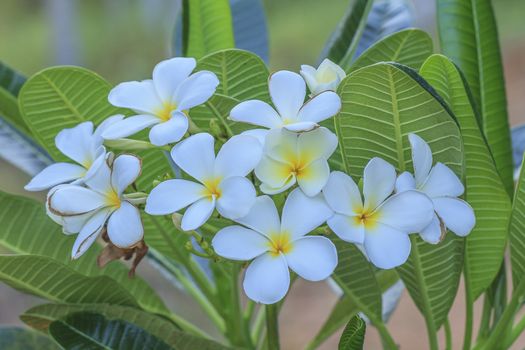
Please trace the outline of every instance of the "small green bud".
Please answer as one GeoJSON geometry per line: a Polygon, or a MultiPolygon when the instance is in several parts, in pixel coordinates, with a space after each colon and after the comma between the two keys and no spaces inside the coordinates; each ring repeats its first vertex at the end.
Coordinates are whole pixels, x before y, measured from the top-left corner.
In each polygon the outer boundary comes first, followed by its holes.
{"type": "Polygon", "coordinates": [[[129,151],[142,150],[154,148],[156,147],[150,143],[146,141],[137,140],[122,138],[123,139],[109,140],[105,140],[104,144],[109,147],[120,150],[129,151]]]}

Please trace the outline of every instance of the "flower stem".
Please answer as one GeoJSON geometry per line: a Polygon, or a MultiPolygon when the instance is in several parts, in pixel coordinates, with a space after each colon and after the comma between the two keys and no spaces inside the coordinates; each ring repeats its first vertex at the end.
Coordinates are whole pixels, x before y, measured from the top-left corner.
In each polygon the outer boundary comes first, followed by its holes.
{"type": "Polygon", "coordinates": [[[450,324],[448,318],[447,318],[444,323],[444,327],[446,343],[445,348],[447,350],[452,350],[452,334],[450,324]]]}
{"type": "Polygon", "coordinates": [[[266,317],[267,339],[267,345],[268,350],[279,350],[280,348],[279,342],[278,319],[278,304],[272,304],[266,306],[266,317]]]}
{"type": "Polygon", "coordinates": [[[371,315],[367,315],[369,318],[371,322],[378,331],[381,337],[383,343],[384,349],[392,350],[394,349],[398,349],[397,345],[390,334],[386,326],[383,321],[375,316],[371,315]]]}
{"type": "Polygon", "coordinates": [[[525,315],[516,325],[512,330],[511,334],[510,335],[506,340],[504,348],[507,349],[511,347],[516,340],[522,333],[525,329],[525,315]]]}
{"type": "MultiPolygon", "coordinates": [[[[473,298],[467,274],[465,274],[465,294],[466,301],[465,303],[466,305],[465,314],[466,312],[465,329],[463,346],[463,350],[469,350],[471,347],[473,328],[473,298]]],[[[466,266],[465,269],[466,271],[466,266]]]]}

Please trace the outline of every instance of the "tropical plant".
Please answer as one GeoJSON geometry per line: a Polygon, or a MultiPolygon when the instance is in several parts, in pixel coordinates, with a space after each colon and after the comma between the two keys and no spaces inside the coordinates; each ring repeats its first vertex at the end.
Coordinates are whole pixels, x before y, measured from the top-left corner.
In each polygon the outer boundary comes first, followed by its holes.
{"type": "Polygon", "coordinates": [[[448,316],[463,277],[466,299],[464,349],[509,349],[525,328],[519,313],[525,293],[525,175],[520,171],[515,184],[501,60],[491,0],[436,0],[441,54],[435,52],[432,38],[422,30],[410,28],[414,15],[405,1],[355,0],[329,39],[317,67],[302,65],[299,73],[267,70],[268,44],[261,0],[183,0],[182,13],[174,29],[173,57],[156,64],[151,79],[113,85],[86,68],[65,66],[47,68],[26,79],[8,66],[0,64],[0,155],[33,177],[25,189],[48,192],[45,203],[1,192],[0,245],[11,253],[0,255],[0,281],[48,301],[21,314],[21,320],[33,329],[0,328],[1,348],[128,349],[279,349],[278,316],[290,287],[299,278],[315,281],[329,280],[340,297],[318,333],[312,336],[307,349],[314,349],[344,326],[338,349],[362,349],[367,327],[376,327],[386,350],[401,347],[386,325],[397,301],[391,296],[404,286],[426,322],[429,349],[438,349],[438,335],[443,331],[447,350],[451,348],[452,331],[448,316]],[[191,296],[216,328],[211,332],[167,307],[155,290],[134,271],[144,258],[150,261],[174,287],[191,296]],[[484,299],[478,334],[474,337],[474,301],[484,299]]]}

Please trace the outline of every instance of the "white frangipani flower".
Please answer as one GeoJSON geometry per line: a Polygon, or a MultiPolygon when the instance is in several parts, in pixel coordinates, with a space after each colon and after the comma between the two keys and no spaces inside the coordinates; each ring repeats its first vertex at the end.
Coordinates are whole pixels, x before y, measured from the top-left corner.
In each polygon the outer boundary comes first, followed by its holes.
{"type": "Polygon", "coordinates": [[[48,210],[52,219],[63,225],[65,234],[79,233],[72,250],[72,257],[77,260],[94,243],[96,239],[103,231],[107,224],[107,233],[110,240],[114,245],[120,248],[130,248],[142,240],[144,232],[139,210],[127,200],[124,191],[128,186],[134,182],[141,172],[141,160],[133,155],[121,155],[114,159],[111,168],[105,160],[92,177],[84,182],[86,187],[75,185],[60,185],[51,190],[48,197],[48,210]]]}
{"type": "Polygon", "coordinates": [[[214,93],[219,81],[214,73],[207,71],[201,71],[191,74],[196,66],[195,58],[184,58],[178,57],[163,61],[156,65],[153,71],[153,79],[121,83],[111,90],[108,99],[113,106],[128,108],[134,111],[138,114],[127,118],[114,125],[103,133],[104,139],[115,139],[127,137],[149,127],[153,126],[150,131],[149,137],[152,144],[160,146],[179,141],[187,132],[189,124],[186,111],[207,101],[214,93]]]}
{"type": "Polygon", "coordinates": [[[326,128],[322,127],[310,132],[297,134],[283,129],[276,129],[268,132],[264,148],[264,154],[262,159],[255,169],[256,176],[262,183],[260,187],[261,191],[268,194],[274,194],[284,191],[297,183],[306,195],[311,196],[317,195],[327,182],[330,170],[327,160],[337,147],[337,137],[326,128]]]}
{"type": "Polygon", "coordinates": [[[256,193],[254,186],[246,177],[254,169],[261,157],[262,147],[255,137],[244,135],[235,135],[226,142],[215,157],[214,144],[214,139],[209,133],[200,133],[187,138],[172,149],[171,155],[175,163],[186,173],[196,179],[200,183],[182,179],[175,179],[164,181],[153,189],[147,199],[145,212],[152,215],[164,215],[176,212],[188,206],[182,218],[181,226],[182,230],[195,230],[207,221],[216,207],[221,215],[228,218],[237,218],[246,215],[255,201],[256,193]]]}
{"type": "Polygon", "coordinates": [[[89,121],[81,123],[72,128],[64,129],[59,132],[55,138],[55,144],[58,150],[70,159],[76,162],[77,164],[62,162],[55,163],[48,166],[35,176],[24,188],[29,191],[40,191],[45,190],[57,185],[67,183],[79,183],[83,180],[89,179],[98,169],[103,162],[106,156],[106,152],[101,135],[109,126],[121,120],[123,116],[117,115],[107,119],[103,122],[93,131],[93,123],[89,121]]]}
{"type": "Polygon", "coordinates": [[[299,189],[295,189],[288,197],[284,205],[281,221],[275,205],[269,196],[258,197],[249,214],[244,217],[234,220],[244,226],[235,225],[227,227],[219,231],[212,240],[212,245],[217,254],[229,259],[244,261],[253,259],[246,271],[243,284],[246,295],[252,300],[266,304],[272,304],[277,302],[285,296],[289,288],[290,281],[289,268],[306,280],[319,281],[328,278],[333,272],[337,264],[337,252],[334,245],[328,238],[320,236],[305,236],[310,232],[323,223],[333,214],[321,196],[307,197],[299,189]]]}
{"type": "Polygon", "coordinates": [[[329,227],[343,240],[362,245],[371,262],[379,268],[388,269],[401,265],[406,261],[410,253],[411,247],[409,233],[418,232],[429,224],[433,215],[433,206],[431,200],[425,195],[417,191],[408,191],[390,196],[394,190],[396,178],[396,173],[393,166],[380,158],[373,158],[364,169],[363,180],[363,200],[358,187],[351,177],[341,172],[332,172],[323,192],[325,198],[328,204],[336,214],[327,221],[329,227]]]}
{"type": "Polygon", "coordinates": [[[305,82],[299,74],[292,72],[283,70],[272,74],[269,79],[269,91],[275,109],[265,102],[258,100],[250,100],[242,102],[233,108],[230,114],[230,118],[235,121],[242,122],[264,127],[269,129],[284,128],[296,132],[310,131],[318,127],[318,123],[333,116],[338,113],[341,107],[341,101],[338,95],[332,91],[327,91],[315,96],[305,103],[306,87],[305,82]]]}
{"type": "Polygon", "coordinates": [[[315,95],[327,90],[336,91],[339,84],[346,76],[345,71],[338,65],[328,59],[324,59],[317,69],[308,65],[301,65],[301,69],[300,73],[306,82],[312,94],[315,95]]]}
{"type": "Polygon", "coordinates": [[[409,134],[409,139],[412,149],[412,155],[415,178],[411,173],[407,172],[401,173],[396,182],[396,191],[401,192],[415,189],[424,193],[432,200],[435,210],[432,222],[420,232],[420,237],[429,243],[436,244],[440,241],[445,233],[447,228],[458,236],[465,236],[469,234],[474,227],[476,221],[474,212],[471,206],[464,200],[457,198],[464,193],[464,187],[460,180],[452,170],[445,165],[439,162],[432,167],[433,161],[432,153],[428,144],[420,137],[415,134],[409,134]]]}

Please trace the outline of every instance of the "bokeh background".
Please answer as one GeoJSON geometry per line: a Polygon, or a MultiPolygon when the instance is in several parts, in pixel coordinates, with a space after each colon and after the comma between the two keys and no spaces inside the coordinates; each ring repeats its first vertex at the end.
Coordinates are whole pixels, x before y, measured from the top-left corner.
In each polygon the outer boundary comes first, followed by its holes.
{"type": "MultiPolygon", "coordinates": [[[[80,65],[96,71],[112,83],[149,78],[154,64],[172,55],[171,45],[173,28],[180,6],[179,0],[0,0],[0,60],[28,76],[48,66],[63,64],[80,65]]],[[[301,64],[314,64],[326,40],[349,4],[349,0],[264,0],[270,38],[270,70],[287,69],[298,70],[301,64]]],[[[525,0],[492,0],[498,22],[505,71],[510,119],[513,126],[525,122],[525,0]]],[[[281,332],[283,349],[301,349],[316,332],[338,299],[325,283],[311,283],[299,281],[294,286],[281,314],[281,332]]],[[[424,322],[405,292],[389,324],[395,339],[402,344],[402,349],[423,349],[427,347],[424,322]]],[[[145,264],[141,268],[142,275],[153,283],[171,307],[207,328],[205,317],[188,297],[168,286],[152,267],[145,264]]],[[[31,306],[42,301],[22,294],[0,283],[0,325],[22,325],[17,316],[31,306]]],[[[29,179],[23,174],[0,159],[0,190],[42,198],[41,194],[25,194],[22,187],[29,179]]],[[[435,35],[435,0],[413,0],[414,11],[417,15],[417,26],[435,35]]],[[[459,348],[462,340],[464,317],[463,297],[460,285],[460,293],[453,307],[450,318],[454,337],[454,348],[459,348]]],[[[381,345],[376,332],[369,326],[365,349],[380,349],[381,345]]],[[[322,349],[336,349],[338,337],[334,335],[322,349]]],[[[524,348],[525,342],[521,338],[515,348],[524,348]]],[[[476,305],[477,316],[481,305],[476,305]]]]}

